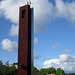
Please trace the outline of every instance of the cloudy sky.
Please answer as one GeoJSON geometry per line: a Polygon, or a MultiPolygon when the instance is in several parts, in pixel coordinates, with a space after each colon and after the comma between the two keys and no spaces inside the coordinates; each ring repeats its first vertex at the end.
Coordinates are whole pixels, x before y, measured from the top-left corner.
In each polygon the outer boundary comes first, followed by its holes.
{"type": "MultiPolygon", "coordinates": [[[[53,67],[57,69],[59,67],[65,70],[65,72],[75,72],[75,0],[32,0],[31,3],[32,1],[31,7],[35,8],[34,9],[34,67],[35,65],[38,69],[43,68],[53,67]]],[[[9,60],[10,65],[11,64],[15,62],[17,62],[18,54],[18,32],[19,14],[19,7],[25,5],[25,4],[27,0],[0,0],[0,60],[4,60],[2,61],[5,62],[9,60]]]]}

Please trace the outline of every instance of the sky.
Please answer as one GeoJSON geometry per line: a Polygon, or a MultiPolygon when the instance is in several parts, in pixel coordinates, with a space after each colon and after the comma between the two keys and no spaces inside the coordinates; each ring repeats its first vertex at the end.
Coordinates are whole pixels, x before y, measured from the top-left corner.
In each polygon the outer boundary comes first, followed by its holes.
{"type": "MultiPolygon", "coordinates": [[[[34,8],[34,67],[35,65],[38,69],[45,68],[53,67],[57,69],[57,68],[61,68],[62,69],[66,72],[69,73],[74,72],[75,74],[75,0],[32,0],[31,3],[32,3],[31,6],[32,7],[34,8]]],[[[0,0],[0,61],[1,59],[4,63],[5,62],[9,60],[9,63],[12,64],[15,62],[15,64],[18,60],[18,34],[19,16],[19,7],[25,5],[26,1],[27,0],[0,0]]]]}

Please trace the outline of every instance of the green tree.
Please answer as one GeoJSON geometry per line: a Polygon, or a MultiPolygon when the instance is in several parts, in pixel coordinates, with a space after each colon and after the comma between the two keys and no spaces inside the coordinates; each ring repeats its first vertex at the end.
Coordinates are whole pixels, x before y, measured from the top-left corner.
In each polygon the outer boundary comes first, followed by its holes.
{"type": "Polygon", "coordinates": [[[56,69],[52,67],[50,68],[48,68],[47,71],[48,74],[55,74],[56,73],[56,69]]]}
{"type": "Polygon", "coordinates": [[[4,64],[1,60],[0,63],[0,75],[17,75],[17,70],[15,66],[14,65],[10,66],[9,65],[9,61],[8,61],[5,63],[4,64]]]}
{"type": "Polygon", "coordinates": [[[1,60],[0,63],[0,75],[7,75],[7,68],[6,64],[4,64],[1,60]]]}
{"type": "Polygon", "coordinates": [[[39,71],[35,66],[33,69],[33,71],[34,75],[38,75],[39,71]]]}
{"type": "Polygon", "coordinates": [[[17,75],[17,70],[15,66],[13,65],[9,67],[9,75],[17,75]]]}
{"type": "Polygon", "coordinates": [[[42,68],[39,72],[39,75],[46,75],[47,73],[47,69],[46,68],[42,68]]]}
{"type": "Polygon", "coordinates": [[[63,70],[59,68],[58,67],[56,74],[54,75],[65,75],[65,74],[64,70],[63,70]]]}

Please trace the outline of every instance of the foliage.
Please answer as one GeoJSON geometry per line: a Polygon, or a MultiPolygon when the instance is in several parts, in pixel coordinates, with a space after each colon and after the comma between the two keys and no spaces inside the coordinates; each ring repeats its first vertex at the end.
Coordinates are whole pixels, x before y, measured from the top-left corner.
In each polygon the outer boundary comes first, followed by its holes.
{"type": "Polygon", "coordinates": [[[35,66],[33,69],[33,71],[34,75],[38,75],[39,71],[35,66]]]}
{"type": "MultiPolygon", "coordinates": [[[[48,68],[43,68],[39,70],[35,67],[33,69],[34,75],[45,75],[49,74],[62,75],[75,75],[75,73],[66,74],[63,69],[59,68],[56,70],[56,69],[52,67],[48,68]]],[[[10,66],[9,65],[9,61],[8,61],[5,63],[4,64],[1,60],[0,63],[0,75],[17,75],[17,70],[15,66],[14,65],[10,66]]]]}
{"type": "Polygon", "coordinates": [[[68,73],[70,74],[65,74],[68,75],[75,75],[75,73],[68,73]]]}
{"type": "Polygon", "coordinates": [[[9,67],[9,75],[17,75],[17,70],[15,66],[13,65],[9,67]]]}
{"type": "Polygon", "coordinates": [[[57,75],[65,75],[64,71],[62,69],[58,68],[56,74],[57,75]]]}
{"type": "Polygon", "coordinates": [[[35,67],[37,69],[33,69],[35,70],[33,71],[37,73],[35,74],[35,73],[33,74],[35,75],[45,75],[49,74],[62,75],[75,75],[75,73],[66,74],[63,69],[59,68],[56,70],[56,69],[52,67],[48,68],[43,68],[38,71],[37,68],[35,67]]]}
{"type": "Polygon", "coordinates": [[[10,66],[9,65],[9,61],[8,61],[5,63],[4,64],[1,60],[0,63],[0,75],[17,75],[17,70],[15,66],[14,65],[10,66]]]}
{"type": "Polygon", "coordinates": [[[39,75],[44,75],[51,74],[55,74],[56,72],[55,68],[51,67],[52,68],[49,68],[45,69],[47,68],[43,68],[39,71],[39,75]]]}
{"type": "Polygon", "coordinates": [[[49,75],[50,74],[55,74],[56,73],[56,69],[52,67],[47,69],[49,75]]]}
{"type": "Polygon", "coordinates": [[[43,68],[39,71],[39,75],[46,75],[47,73],[47,69],[43,69],[43,68]]]}

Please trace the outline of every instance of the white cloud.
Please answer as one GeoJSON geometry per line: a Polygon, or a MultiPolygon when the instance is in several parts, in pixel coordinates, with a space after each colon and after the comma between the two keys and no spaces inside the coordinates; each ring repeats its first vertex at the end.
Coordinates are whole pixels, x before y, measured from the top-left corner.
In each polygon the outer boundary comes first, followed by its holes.
{"type": "Polygon", "coordinates": [[[34,66],[39,70],[42,68],[41,66],[37,65],[34,66]]]}
{"type": "Polygon", "coordinates": [[[42,56],[39,55],[34,55],[34,59],[38,59],[42,56]]]}
{"type": "Polygon", "coordinates": [[[14,51],[18,50],[18,45],[15,41],[11,41],[8,39],[4,39],[1,43],[3,49],[10,52],[13,51],[14,51]]]}
{"type": "Polygon", "coordinates": [[[60,66],[59,59],[50,59],[52,60],[48,60],[44,62],[44,68],[55,67],[56,68],[60,67],[59,64],[60,66]]]}
{"type": "Polygon", "coordinates": [[[39,55],[35,55],[35,51],[33,51],[33,52],[34,59],[38,59],[42,56],[39,55]]]}
{"type": "Polygon", "coordinates": [[[70,73],[68,72],[72,73],[70,72],[75,72],[75,56],[71,56],[67,54],[63,54],[59,56],[59,59],[51,59],[44,62],[44,68],[46,68],[53,67],[57,69],[58,68],[62,68],[64,71],[70,73]]]}
{"type": "MultiPolygon", "coordinates": [[[[46,27],[45,24],[48,25],[45,23],[48,23],[52,20],[58,18],[64,18],[68,20],[73,23],[75,23],[75,1],[69,2],[63,2],[63,0],[55,0],[55,7],[52,2],[50,2],[47,0],[32,0],[32,5],[30,6],[34,7],[34,25],[35,31],[41,32],[39,31],[44,31],[46,27]]],[[[19,7],[25,4],[26,0],[17,0],[19,1],[15,0],[2,0],[0,3],[0,15],[2,15],[7,19],[8,19],[14,23],[17,23],[18,25],[19,19],[19,7]]]]}
{"type": "Polygon", "coordinates": [[[18,35],[18,26],[16,25],[12,25],[10,30],[9,35],[13,36],[18,35]]]}
{"type": "Polygon", "coordinates": [[[18,1],[16,0],[2,0],[0,3],[0,11],[2,11],[1,15],[2,13],[3,15],[6,19],[8,19],[14,23],[18,23],[19,19],[19,6],[23,5],[25,1],[26,0],[21,0],[23,1],[19,0],[18,1]]]}
{"type": "Polygon", "coordinates": [[[59,56],[60,60],[63,62],[65,62],[69,61],[69,55],[67,54],[63,54],[59,56]]]}
{"type": "Polygon", "coordinates": [[[35,22],[34,20],[35,30],[38,31],[44,31],[45,29],[44,25],[50,21],[52,17],[53,13],[52,10],[53,12],[53,4],[48,2],[48,0],[39,0],[35,1],[37,0],[32,0],[32,5],[34,8],[34,18],[35,22]]]}
{"type": "Polygon", "coordinates": [[[67,54],[71,52],[71,51],[67,49],[67,50],[64,51],[63,54],[67,54]]]}
{"type": "Polygon", "coordinates": [[[57,47],[53,45],[52,48],[55,49],[57,47]]]}
{"type": "Polygon", "coordinates": [[[38,41],[38,39],[36,38],[34,38],[34,43],[37,43],[38,41]]]}
{"type": "Polygon", "coordinates": [[[64,18],[73,23],[75,23],[75,1],[69,2],[65,2],[64,4],[63,0],[56,0],[55,13],[57,14],[53,15],[59,18],[63,17],[64,18]]]}

